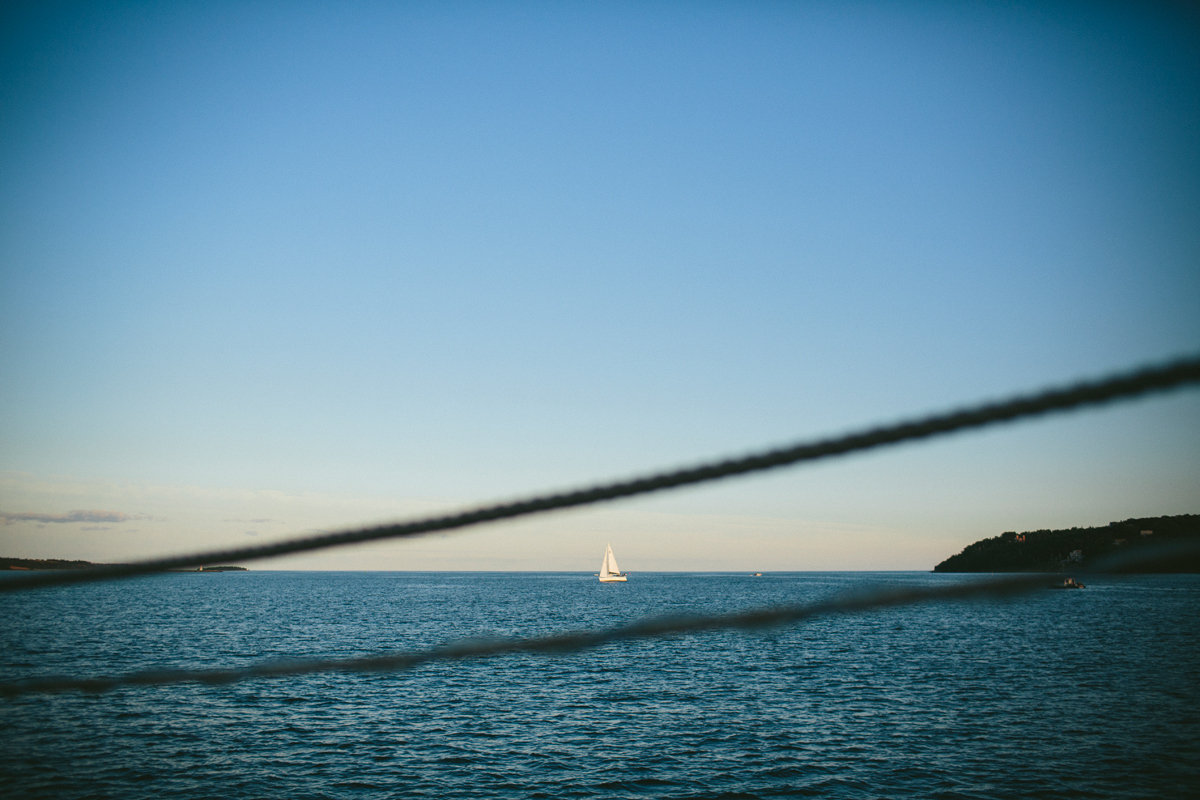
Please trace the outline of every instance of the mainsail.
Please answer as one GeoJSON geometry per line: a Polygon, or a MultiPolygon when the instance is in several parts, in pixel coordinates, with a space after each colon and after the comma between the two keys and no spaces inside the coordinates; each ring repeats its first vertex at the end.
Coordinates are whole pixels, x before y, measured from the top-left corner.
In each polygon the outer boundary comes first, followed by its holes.
{"type": "Polygon", "coordinates": [[[606,553],[605,559],[608,571],[613,574],[621,574],[616,560],[609,543],[606,553]]]}
{"type": "Polygon", "coordinates": [[[611,543],[607,547],[600,571],[599,576],[600,581],[605,582],[615,581],[622,582],[627,580],[626,576],[621,575],[614,555],[612,551],[611,543]]]}

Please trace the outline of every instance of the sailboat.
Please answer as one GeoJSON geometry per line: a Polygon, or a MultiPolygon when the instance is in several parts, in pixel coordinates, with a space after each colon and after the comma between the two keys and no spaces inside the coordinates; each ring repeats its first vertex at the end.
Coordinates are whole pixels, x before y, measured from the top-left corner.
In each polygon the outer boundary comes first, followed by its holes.
{"type": "Polygon", "coordinates": [[[627,575],[621,574],[611,548],[611,544],[608,544],[599,575],[600,582],[623,582],[627,581],[627,575]]]}

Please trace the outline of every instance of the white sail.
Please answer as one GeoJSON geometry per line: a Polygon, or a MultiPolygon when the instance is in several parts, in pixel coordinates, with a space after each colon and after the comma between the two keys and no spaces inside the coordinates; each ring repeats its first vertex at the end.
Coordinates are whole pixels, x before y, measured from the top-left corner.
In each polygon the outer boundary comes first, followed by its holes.
{"type": "Polygon", "coordinates": [[[606,552],[606,561],[609,571],[614,574],[621,574],[616,560],[611,548],[610,543],[606,552]]]}
{"type": "Polygon", "coordinates": [[[618,566],[610,545],[608,544],[599,575],[600,582],[623,582],[627,581],[627,577],[620,574],[618,566]]]}

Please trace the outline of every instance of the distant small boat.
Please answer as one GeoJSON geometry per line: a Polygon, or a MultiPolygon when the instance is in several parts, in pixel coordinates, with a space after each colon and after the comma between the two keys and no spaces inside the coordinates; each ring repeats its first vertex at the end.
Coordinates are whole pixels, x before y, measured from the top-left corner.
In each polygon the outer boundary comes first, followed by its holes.
{"type": "Polygon", "coordinates": [[[1086,588],[1084,584],[1078,582],[1073,578],[1066,578],[1061,585],[1055,585],[1050,588],[1063,589],[1079,589],[1086,588]]]}
{"type": "Polygon", "coordinates": [[[627,581],[627,575],[620,573],[619,569],[610,544],[608,544],[599,575],[600,582],[623,582],[627,581]]]}

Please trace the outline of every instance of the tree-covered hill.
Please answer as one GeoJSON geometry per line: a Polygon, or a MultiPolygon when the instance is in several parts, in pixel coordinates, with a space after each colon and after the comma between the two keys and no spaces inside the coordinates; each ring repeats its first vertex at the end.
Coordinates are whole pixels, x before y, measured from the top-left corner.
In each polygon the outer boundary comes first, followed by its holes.
{"type": "MultiPolygon", "coordinates": [[[[103,566],[116,566],[111,564],[96,564],[88,561],[78,560],[44,559],[28,559],[0,557],[0,571],[57,570],[80,570],[103,566]]],[[[244,567],[225,565],[219,565],[187,570],[166,570],[170,572],[214,572],[247,571],[244,567]]]]}
{"type": "MultiPolygon", "coordinates": [[[[969,545],[959,554],[946,559],[934,568],[934,572],[1054,572],[1085,569],[1103,559],[1153,545],[1190,541],[1200,544],[1200,515],[1186,515],[1133,519],[1110,523],[1105,527],[1010,532],[969,545]]],[[[1200,556],[1191,555],[1141,571],[1164,572],[1200,572],[1200,556]]]]}
{"type": "Polygon", "coordinates": [[[88,561],[76,560],[46,559],[28,559],[0,557],[0,570],[70,570],[85,569],[96,565],[88,561]]]}

